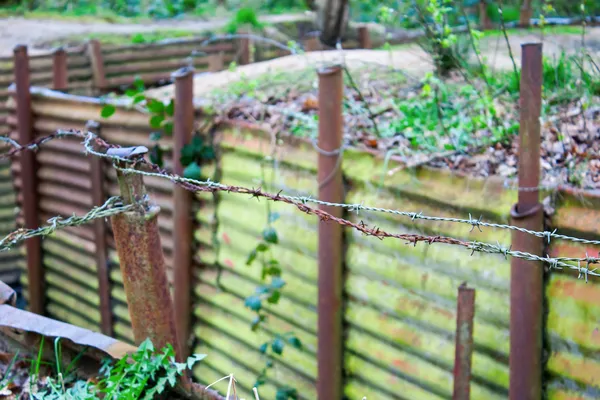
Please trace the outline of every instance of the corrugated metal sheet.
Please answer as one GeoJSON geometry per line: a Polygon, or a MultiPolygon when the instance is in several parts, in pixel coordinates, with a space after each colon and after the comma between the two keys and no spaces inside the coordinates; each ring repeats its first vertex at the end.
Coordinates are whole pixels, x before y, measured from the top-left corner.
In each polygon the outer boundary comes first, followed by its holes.
{"type": "MultiPolygon", "coordinates": [[[[346,311],[345,392],[350,399],[377,398],[443,399],[452,396],[456,289],[464,281],[477,289],[475,318],[472,394],[473,399],[498,399],[507,397],[508,379],[509,261],[497,255],[472,255],[466,250],[439,244],[410,246],[391,239],[381,241],[348,231],[345,290],[348,302],[346,311]]],[[[234,372],[242,395],[250,397],[252,386],[265,361],[258,347],[276,333],[294,332],[306,347],[303,352],[287,347],[260,393],[265,398],[273,398],[279,384],[298,388],[302,398],[315,398],[316,362],[317,247],[316,220],[285,204],[270,204],[282,217],[275,224],[281,243],[273,247],[273,255],[282,265],[286,285],[279,305],[267,307],[268,323],[255,334],[249,328],[254,315],[243,303],[261,282],[259,265],[246,267],[247,256],[259,241],[267,220],[266,202],[227,193],[199,195],[194,209],[197,219],[194,278],[194,351],[210,354],[195,372],[200,381],[207,384],[234,372]]],[[[516,196],[492,179],[486,182],[429,170],[401,171],[381,181],[384,161],[369,154],[346,150],[343,167],[349,189],[345,201],[451,217],[482,216],[487,220],[505,223],[516,196]]],[[[548,392],[551,399],[598,398],[598,349],[600,342],[597,280],[587,283],[568,273],[553,271],[547,283],[549,356],[548,367],[548,392]]],[[[316,193],[316,154],[311,145],[301,142],[276,148],[276,169],[269,165],[261,172],[261,161],[271,150],[271,138],[230,130],[223,135],[223,154],[217,164],[204,167],[205,175],[231,184],[304,195],[316,193]],[[267,183],[256,180],[264,174],[267,183]]],[[[100,319],[92,226],[65,230],[43,240],[49,315],[98,331],[100,319]]],[[[54,215],[84,214],[91,205],[88,159],[82,153],[78,139],[48,142],[38,154],[42,221],[54,215]]],[[[88,119],[99,119],[100,101],[41,92],[33,93],[36,134],[43,135],[60,128],[82,128],[88,119]]],[[[440,222],[416,222],[392,215],[362,213],[348,217],[395,232],[421,232],[507,245],[511,242],[509,232],[490,229],[470,231],[471,226],[440,222]]],[[[553,222],[560,232],[586,237],[598,238],[599,200],[567,196],[562,198],[553,222]]],[[[102,136],[111,142],[127,145],[149,145],[147,114],[121,109],[102,124],[102,136]]],[[[172,183],[149,177],[146,182],[152,197],[162,208],[159,221],[170,280],[172,276],[172,183]]],[[[111,266],[111,302],[117,338],[132,341],[132,333],[114,243],[109,238],[111,266]]],[[[599,248],[552,241],[552,255],[571,256],[597,255],[599,248]]],[[[118,194],[114,172],[108,167],[105,182],[108,195],[118,194]]],[[[16,186],[20,188],[19,163],[13,165],[16,186]]]]}
{"type": "MultiPolygon", "coordinates": [[[[584,399],[600,397],[600,357],[598,352],[600,348],[600,280],[591,276],[587,283],[571,271],[553,271],[546,287],[548,302],[548,331],[549,351],[548,369],[550,376],[549,384],[553,399],[584,399]]],[[[593,194],[586,196],[563,194],[558,198],[558,205],[553,221],[554,228],[560,233],[596,240],[600,239],[600,200],[593,194]]],[[[552,240],[550,250],[552,256],[578,257],[596,257],[599,253],[600,247],[556,240],[552,240]]]]}

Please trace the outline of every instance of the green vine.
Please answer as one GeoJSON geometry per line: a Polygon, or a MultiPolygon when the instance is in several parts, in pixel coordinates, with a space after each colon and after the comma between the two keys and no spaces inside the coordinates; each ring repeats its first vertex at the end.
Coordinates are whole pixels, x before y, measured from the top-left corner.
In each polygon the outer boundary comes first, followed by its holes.
{"type": "MultiPolygon", "coordinates": [[[[138,78],[134,82],[131,88],[126,90],[124,98],[127,99],[130,107],[134,107],[145,113],[149,114],[149,126],[156,131],[150,133],[150,140],[153,144],[150,149],[149,157],[151,161],[161,167],[164,165],[164,151],[159,144],[160,139],[164,136],[172,136],[174,123],[173,119],[175,107],[174,98],[167,102],[145,96],[145,83],[138,78]]],[[[180,161],[184,169],[184,177],[192,179],[201,179],[201,163],[215,159],[215,154],[214,147],[209,143],[205,143],[203,136],[199,132],[195,132],[190,142],[181,149],[181,154],[180,161]]],[[[114,104],[106,103],[101,110],[101,118],[109,118],[116,113],[116,108],[114,104]]]]}

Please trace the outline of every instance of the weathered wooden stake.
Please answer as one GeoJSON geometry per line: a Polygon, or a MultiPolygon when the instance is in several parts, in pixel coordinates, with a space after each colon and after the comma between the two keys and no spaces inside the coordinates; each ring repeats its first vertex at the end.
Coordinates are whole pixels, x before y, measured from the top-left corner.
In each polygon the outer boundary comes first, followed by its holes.
{"type": "Polygon", "coordinates": [[[88,56],[89,56],[92,69],[92,74],[94,86],[95,91],[101,94],[107,89],[107,84],[104,63],[102,51],[100,42],[96,39],[88,41],[88,56]]]}

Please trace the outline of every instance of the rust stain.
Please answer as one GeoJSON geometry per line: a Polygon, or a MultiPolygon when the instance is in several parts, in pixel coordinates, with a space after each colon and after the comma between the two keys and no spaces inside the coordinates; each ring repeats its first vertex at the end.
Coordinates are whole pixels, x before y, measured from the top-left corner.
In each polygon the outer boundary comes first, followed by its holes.
{"type": "Polygon", "coordinates": [[[227,233],[223,233],[222,236],[224,243],[228,245],[231,245],[231,240],[229,236],[228,237],[227,233]]]}
{"type": "Polygon", "coordinates": [[[422,289],[425,289],[427,281],[428,281],[429,275],[428,273],[425,273],[422,275],[421,282],[422,289]]]}
{"type": "Polygon", "coordinates": [[[398,369],[406,373],[414,375],[418,375],[418,370],[415,368],[408,362],[404,360],[398,359],[396,359],[392,361],[393,366],[398,369]]]}
{"type": "Polygon", "coordinates": [[[549,292],[552,297],[572,298],[578,301],[593,304],[600,304],[600,288],[594,285],[586,284],[584,280],[573,281],[564,279],[559,279],[552,283],[549,292]]]}
{"type": "Polygon", "coordinates": [[[225,265],[231,268],[235,268],[235,266],[233,262],[229,259],[225,259],[224,262],[225,265]]]}
{"type": "Polygon", "coordinates": [[[422,342],[419,335],[409,330],[404,329],[400,328],[393,329],[393,336],[394,340],[406,342],[411,344],[415,347],[421,347],[422,342]]]}

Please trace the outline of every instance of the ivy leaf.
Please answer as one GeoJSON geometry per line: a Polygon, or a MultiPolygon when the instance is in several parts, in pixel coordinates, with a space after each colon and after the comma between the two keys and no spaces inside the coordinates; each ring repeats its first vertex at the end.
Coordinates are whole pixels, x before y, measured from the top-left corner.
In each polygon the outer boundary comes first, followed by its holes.
{"type": "Polygon", "coordinates": [[[101,111],[101,117],[104,118],[108,118],[112,116],[116,112],[116,108],[114,105],[110,104],[105,104],[101,111]]]}
{"type": "Polygon", "coordinates": [[[268,250],[269,248],[268,244],[262,242],[257,245],[256,250],[258,252],[264,252],[268,250]]]}
{"type": "Polygon", "coordinates": [[[299,350],[303,349],[302,348],[302,344],[300,340],[295,336],[291,335],[287,340],[290,345],[295,348],[299,350]]]}
{"type": "Polygon", "coordinates": [[[267,352],[268,346],[268,342],[263,343],[259,348],[259,351],[263,354],[265,354],[267,352]]]}
{"type": "Polygon", "coordinates": [[[133,96],[133,104],[137,104],[145,100],[146,99],[144,94],[142,93],[138,93],[133,96]]]}
{"type": "Polygon", "coordinates": [[[215,158],[215,153],[213,147],[209,146],[204,146],[206,147],[203,147],[200,153],[200,157],[205,160],[211,160],[215,158]]]}
{"type": "Polygon", "coordinates": [[[283,387],[278,389],[275,400],[296,400],[298,397],[297,389],[286,386],[283,387]]]}
{"type": "Polygon", "coordinates": [[[152,132],[150,135],[150,140],[155,142],[160,140],[162,136],[161,132],[152,132]]]}
{"type": "Polygon", "coordinates": [[[160,128],[163,121],[164,121],[164,117],[161,115],[155,115],[150,118],[150,126],[155,129],[159,129],[160,128]]]}
{"type": "Polygon", "coordinates": [[[137,95],[139,93],[136,89],[132,88],[125,90],[125,95],[129,97],[133,97],[137,95]]]}
{"type": "Polygon", "coordinates": [[[279,290],[275,290],[267,299],[268,303],[272,304],[276,304],[278,303],[281,296],[281,292],[279,290]]]}
{"type": "Polygon", "coordinates": [[[257,312],[261,310],[262,306],[262,302],[260,298],[260,297],[254,295],[245,299],[244,305],[252,310],[257,312]]]}
{"type": "Polygon", "coordinates": [[[285,346],[285,342],[280,338],[278,337],[274,339],[271,345],[272,351],[276,354],[281,355],[285,346]]]}
{"type": "Polygon", "coordinates": [[[136,76],[134,81],[133,84],[133,85],[138,92],[142,92],[145,91],[145,85],[143,80],[138,76],[136,76]]]}
{"type": "Polygon", "coordinates": [[[171,100],[167,106],[165,108],[165,112],[167,115],[172,117],[174,114],[174,101],[172,98],[171,100]]]}
{"type": "Polygon", "coordinates": [[[199,165],[195,162],[193,162],[190,164],[184,169],[183,174],[185,178],[198,180],[201,179],[201,169],[199,165]]]}
{"type": "Polygon", "coordinates": [[[257,256],[257,253],[256,249],[253,249],[248,256],[246,263],[247,266],[250,266],[255,260],[257,256]]]}
{"type": "Polygon", "coordinates": [[[263,234],[263,239],[268,243],[277,244],[278,242],[278,236],[276,230],[272,227],[268,227],[263,231],[262,236],[263,234]]]}
{"type": "Polygon", "coordinates": [[[270,224],[276,221],[280,218],[280,214],[276,212],[271,212],[268,219],[270,224]]]}
{"type": "Polygon", "coordinates": [[[251,325],[251,329],[254,333],[257,330],[261,322],[265,321],[266,317],[263,315],[257,315],[257,316],[253,318],[251,325]]]}
{"type": "Polygon", "coordinates": [[[181,150],[181,152],[180,161],[182,165],[186,166],[190,164],[194,161],[194,147],[190,144],[186,144],[181,150]]]}
{"type": "Polygon", "coordinates": [[[263,294],[266,294],[270,292],[270,288],[266,286],[258,286],[255,291],[257,295],[258,293],[259,295],[263,294]]]}
{"type": "Polygon", "coordinates": [[[163,152],[162,148],[158,145],[155,145],[151,150],[149,156],[151,162],[161,167],[163,166],[163,152]]]}
{"type": "Polygon", "coordinates": [[[286,283],[281,277],[274,277],[271,282],[270,287],[273,289],[280,289],[284,287],[286,283]]]}
{"type": "Polygon", "coordinates": [[[278,261],[276,260],[270,260],[267,266],[266,271],[266,275],[273,276],[280,276],[281,274],[281,268],[278,261]]]}
{"type": "Polygon", "coordinates": [[[203,147],[203,140],[202,136],[198,135],[194,135],[191,140],[190,144],[193,148],[195,154],[200,155],[203,147]]]}
{"type": "Polygon", "coordinates": [[[205,354],[193,354],[192,356],[188,357],[187,361],[187,365],[188,369],[191,369],[195,363],[196,363],[202,360],[208,356],[205,354]]]}
{"type": "Polygon", "coordinates": [[[168,135],[172,135],[173,133],[173,122],[171,121],[167,121],[163,123],[163,131],[168,135]]]}
{"type": "Polygon", "coordinates": [[[148,103],[148,108],[151,113],[156,114],[161,114],[162,116],[163,112],[164,114],[165,108],[163,101],[153,100],[148,103]]]}

